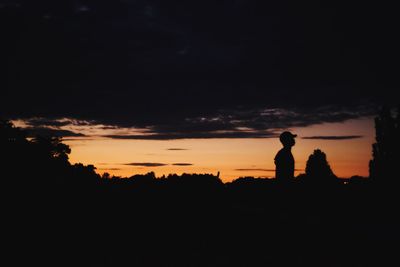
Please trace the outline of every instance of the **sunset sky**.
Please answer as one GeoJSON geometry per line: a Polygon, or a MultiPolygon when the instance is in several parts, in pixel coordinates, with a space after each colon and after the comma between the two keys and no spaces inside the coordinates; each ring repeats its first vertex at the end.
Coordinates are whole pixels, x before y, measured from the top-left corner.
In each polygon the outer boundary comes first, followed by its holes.
{"type": "Polygon", "coordinates": [[[206,0],[196,1],[122,0],[77,0],[55,1],[0,0],[0,29],[2,34],[0,67],[6,75],[0,81],[1,95],[0,118],[11,119],[16,125],[26,128],[31,136],[38,134],[62,136],[72,148],[71,161],[95,165],[99,173],[106,172],[123,176],[154,171],[159,176],[170,173],[220,173],[225,181],[242,176],[272,177],[274,166],[273,159],[280,146],[277,136],[284,130],[290,130],[299,135],[293,151],[296,159],[297,174],[303,172],[308,156],[318,147],[325,152],[334,172],[339,176],[368,175],[368,162],[371,157],[371,146],[374,141],[374,118],[382,105],[396,104],[396,91],[399,87],[399,42],[396,34],[399,17],[395,9],[368,3],[305,3],[301,1],[206,0]]]}
{"type": "MultiPolygon", "coordinates": [[[[143,174],[153,170],[159,176],[174,173],[210,173],[215,174],[219,171],[224,182],[243,176],[266,177],[274,177],[274,156],[281,146],[278,138],[208,138],[169,140],[151,140],[117,139],[104,137],[112,132],[129,136],[136,131],[132,129],[107,129],[102,125],[68,126],[54,127],[59,130],[72,130],[86,135],[79,137],[69,137],[64,140],[73,149],[70,158],[72,163],[94,164],[100,174],[107,172],[114,175],[128,177],[134,174],[143,174]]],[[[303,127],[294,127],[290,130],[298,134],[297,143],[293,150],[296,161],[296,174],[304,173],[305,164],[309,155],[317,148],[325,152],[334,173],[340,177],[348,178],[354,175],[368,176],[368,163],[371,158],[371,145],[374,141],[374,125],[371,116],[358,119],[353,119],[338,123],[324,123],[303,127]]],[[[22,121],[13,121],[16,125],[27,128],[27,123],[22,121]]]]}
{"type": "MultiPolygon", "coordinates": [[[[214,173],[221,172],[221,178],[225,181],[244,176],[267,177],[274,177],[274,156],[282,146],[277,138],[241,139],[187,139],[162,141],[144,140],[114,140],[99,138],[65,142],[72,147],[71,161],[96,165],[99,173],[108,172],[115,175],[128,176],[139,173],[155,172],[157,176],[166,175],[170,173],[214,173]],[[166,166],[152,166],[157,164],[166,166]],[[129,166],[135,164],[139,166],[129,166]]],[[[354,175],[368,176],[368,163],[371,158],[372,150],[371,146],[374,140],[373,131],[373,121],[370,117],[356,120],[350,120],[343,123],[330,123],[300,128],[292,128],[293,132],[298,134],[297,143],[293,150],[296,161],[296,174],[304,173],[305,163],[313,150],[319,148],[327,154],[329,162],[335,174],[341,177],[350,177],[354,175]],[[335,140],[326,140],[322,139],[308,140],[302,138],[316,134],[326,136],[349,136],[355,133],[360,136],[353,139],[335,140]]]]}
{"type": "Polygon", "coordinates": [[[5,242],[13,261],[60,266],[177,266],[390,266],[398,258],[391,244],[399,241],[398,199],[400,92],[400,15],[397,1],[205,0],[0,0],[0,136],[1,170],[6,200],[4,229],[12,233],[10,242],[5,242]]]}

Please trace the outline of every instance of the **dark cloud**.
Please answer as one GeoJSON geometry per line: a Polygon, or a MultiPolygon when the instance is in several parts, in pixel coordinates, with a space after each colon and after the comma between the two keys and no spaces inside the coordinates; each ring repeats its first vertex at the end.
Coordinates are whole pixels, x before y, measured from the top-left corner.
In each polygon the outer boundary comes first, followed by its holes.
{"type": "Polygon", "coordinates": [[[222,138],[266,138],[275,137],[275,135],[263,133],[251,133],[231,132],[225,133],[203,132],[196,133],[172,133],[162,134],[140,135],[107,135],[103,137],[115,139],[122,139],[145,140],[166,140],[187,139],[199,139],[222,138]]]}
{"type": "MultiPolygon", "coordinates": [[[[235,171],[255,171],[270,172],[275,172],[275,169],[270,169],[254,168],[238,168],[240,169],[235,169],[235,171]]],[[[295,171],[303,171],[305,170],[299,169],[295,169],[295,171]]]]}
{"type": "Polygon", "coordinates": [[[200,135],[222,137],[214,131],[234,131],[227,136],[260,137],[259,130],[343,120],[369,114],[378,104],[395,102],[395,88],[399,87],[397,76],[400,44],[395,35],[400,20],[395,7],[381,4],[309,4],[296,1],[179,1],[137,0],[115,1],[105,0],[89,1],[8,1],[0,0],[0,30],[2,34],[0,67],[7,78],[0,80],[2,91],[1,116],[8,118],[26,118],[41,117],[50,121],[32,122],[36,126],[62,126],[63,122],[56,119],[68,118],[115,127],[148,127],[160,136],[151,138],[166,139],[200,135]],[[258,113],[263,109],[278,109],[296,113],[295,117],[274,115],[268,119],[258,113]],[[249,127],[257,132],[242,134],[236,127],[249,127]],[[209,119],[222,116],[222,120],[201,122],[200,117],[209,119]]]}
{"type": "Polygon", "coordinates": [[[69,120],[55,120],[43,118],[32,118],[24,121],[30,126],[35,127],[45,127],[43,126],[59,127],[64,126],[72,124],[73,123],[69,120]]]}
{"type": "Polygon", "coordinates": [[[185,151],[189,149],[181,148],[169,148],[166,150],[171,151],[185,151]]]}
{"type": "Polygon", "coordinates": [[[317,140],[347,140],[363,138],[363,136],[357,135],[351,135],[349,136],[316,136],[302,137],[302,139],[317,140]]]}
{"type": "Polygon", "coordinates": [[[245,168],[243,169],[235,169],[235,171],[256,171],[271,172],[275,172],[275,169],[266,169],[250,168],[245,168]]]}
{"type": "MultiPolygon", "coordinates": [[[[122,164],[125,165],[132,166],[149,167],[158,167],[167,166],[170,164],[161,163],[146,162],[142,163],[132,163],[122,164]]],[[[175,163],[170,165],[177,166],[191,166],[194,164],[188,163],[175,163]]]]}
{"type": "Polygon", "coordinates": [[[25,129],[27,133],[28,137],[42,136],[46,136],[65,137],[84,137],[85,135],[81,133],[77,133],[72,131],[66,130],[57,129],[45,128],[32,128],[28,127],[30,128],[25,128],[25,129]]]}
{"type": "Polygon", "coordinates": [[[146,162],[142,163],[128,163],[123,165],[132,166],[149,167],[157,167],[166,166],[169,164],[159,163],[153,163],[149,162],[146,162]]]}
{"type": "MultiPolygon", "coordinates": [[[[29,118],[24,120],[24,121],[28,126],[33,127],[49,127],[60,128],[66,126],[89,126],[94,124],[96,122],[92,121],[79,120],[73,119],[63,118],[51,119],[40,117],[32,117],[34,118],[29,118]]],[[[101,128],[108,129],[114,129],[117,127],[115,126],[104,126],[101,128]]]]}
{"type": "Polygon", "coordinates": [[[117,126],[102,126],[101,129],[106,130],[112,130],[119,129],[119,127],[117,126]]]}
{"type": "Polygon", "coordinates": [[[168,124],[160,124],[148,127],[145,134],[137,134],[133,135],[123,134],[112,134],[104,137],[116,139],[133,139],[156,140],[165,140],[197,138],[273,138],[278,136],[280,132],[284,129],[295,127],[302,127],[327,122],[338,122],[370,115],[374,113],[373,108],[368,106],[361,109],[351,109],[339,108],[336,106],[329,106],[310,109],[268,109],[264,108],[254,109],[220,110],[214,116],[204,117],[189,118],[179,121],[172,121],[168,124]]]}
{"type": "Polygon", "coordinates": [[[339,122],[365,116],[370,116],[375,113],[373,107],[367,105],[360,109],[342,108],[335,106],[327,106],[309,109],[303,108],[298,108],[289,110],[280,108],[239,108],[235,110],[230,109],[218,110],[211,116],[206,116],[187,118],[180,120],[171,120],[167,123],[160,123],[139,129],[135,128],[124,128],[114,125],[99,125],[94,122],[69,119],[50,120],[42,118],[33,118],[24,121],[28,125],[34,125],[37,127],[49,127],[66,130],[73,126],[76,130],[78,126],[82,126],[83,131],[93,128],[107,130],[111,130],[109,134],[104,136],[105,137],[116,139],[169,140],[177,139],[198,138],[271,138],[278,136],[281,130],[296,127],[302,127],[327,122],[339,122]],[[134,131],[136,134],[129,134],[134,131]]]}

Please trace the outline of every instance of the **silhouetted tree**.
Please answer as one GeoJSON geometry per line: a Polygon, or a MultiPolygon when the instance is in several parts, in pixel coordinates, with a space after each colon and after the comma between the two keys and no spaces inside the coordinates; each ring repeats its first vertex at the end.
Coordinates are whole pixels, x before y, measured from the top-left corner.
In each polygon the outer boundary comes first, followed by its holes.
{"type": "Polygon", "coordinates": [[[4,120],[0,120],[0,151],[2,160],[1,164],[3,172],[8,175],[12,173],[18,173],[24,175],[27,171],[28,167],[26,163],[29,162],[29,154],[30,144],[26,138],[25,132],[18,128],[13,125],[10,121],[4,120]],[[21,163],[25,164],[24,168],[21,168],[21,163]]]}
{"type": "Polygon", "coordinates": [[[110,173],[106,172],[104,172],[101,176],[102,179],[112,179],[112,177],[110,173]]]}
{"type": "Polygon", "coordinates": [[[24,189],[32,191],[34,190],[49,191],[56,185],[61,187],[66,184],[73,181],[74,185],[78,181],[81,183],[92,183],[99,177],[95,171],[95,167],[91,165],[87,166],[80,164],[71,165],[68,160],[68,156],[71,152],[70,147],[62,142],[61,137],[48,137],[38,136],[30,140],[26,136],[23,130],[15,126],[9,121],[0,120],[0,150],[2,154],[2,169],[8,177],[9,185],[18,190],[24,189]]]}
{"type": "Polygon", "coordinates": [[[388,180],[398,172],[398,166],[400,162],[400,158],[398,155],[400,148],[400,107],[395,110],[385,107],[375,119],[376,138],[376,142],[373,146],[373,159],[371,160],[369,165],[370,169],[370,177],[376,181],[385,182],[394,182],[394,180],[388,180]]]}
{"type": "Polygon", "coordinates": [[[0,120],[0,141],[2,145],[3,145],[7,143],[11,143],[10,144],[18,142],[24,142],[26,141],[26,137],[24,131],[23,131],[19,128],[14,126],[10,121],[6,120],[0,120]]]}
{"type": "Polygon", "coordinates": [[[71,166],[72,172],[71,174],[75,180],[82,184],[83,185],[92,184],[97,181],[101,178],[101,176],[95,172],[96,168],[94,165],[83,165],[82,163],[78,163],[71,166]]]}
{"type": "Polygon", "coordinates": [[[310,155],[306,165],[306,174],[307,180],[311,181],[314,183],[323,183],[335,181],[337,177],[334,174],[327,160],[326,154],[320,150],[318,149],[314,150],[313,154],[310,155]]]}
{"type": "Polygon", "coordinates": [[[63,161],[68,161],[68,156],[71,152],[71,150],[69,146],[65,144],[62,143],[62,139],[59,137],[46,137],[38,136],[38,137],[33,138],[32,143],[37,150],[37,152],[48,157],[52,159],[57,159],[63,161]]]}
{"type": "Polygon", "coordinates": [[[13,156],[19,154],[18,152],[27,148],[25,147],[28,143],[26,137],[25,132],[18,128],[13,125],[10,121],[4,120],[0,120],[0,143],[1,153],[8,155],[3,158],[7,161],[13,156]]]}

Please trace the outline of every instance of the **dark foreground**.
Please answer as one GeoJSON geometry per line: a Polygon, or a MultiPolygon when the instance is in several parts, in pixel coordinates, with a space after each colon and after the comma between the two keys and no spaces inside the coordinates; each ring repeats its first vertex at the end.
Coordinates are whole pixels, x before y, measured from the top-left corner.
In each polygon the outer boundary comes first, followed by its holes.
{"type": "Polygon", "coordinates": [[[34,186],[22,187],[16,192],[3,187],[4,192],[7,197],[3,228],[8,266],[398,266],[399,223],[396,190],[377,186],[367,182],[344,185],[314,186],[302,184],[280,185],[270,181],[249,179],[232,184],[221,184],[213,178],[185,180],[177,177],[166,181],[141,180],[126,182],[104,181],[99,183],[76,186],[72,183],[45,187],[34,186]]]}

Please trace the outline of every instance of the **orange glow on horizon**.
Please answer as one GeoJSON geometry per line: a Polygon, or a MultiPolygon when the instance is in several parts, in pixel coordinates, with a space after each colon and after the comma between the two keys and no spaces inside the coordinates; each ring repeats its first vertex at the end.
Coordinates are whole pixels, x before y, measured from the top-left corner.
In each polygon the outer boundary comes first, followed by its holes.
{"type": "MultiPolygon", "coordinates": [[[[78,162],[95,165],[100,174],[106,172],[119,176],[128,177],[135,174],[142,174],[154,171],[158,177],[172,173],[211,173],[215,175],[220,171],[222,180],[226,182],[242,176],[267,177],[274,177],[274,158],[281,145],[277,138],[257,139],[186,139],[162,141],[150,140],[121,140],[102,138],[79,138],[75,140],[69,138],[65,143],[71,146],[72,150],[70,157],[72,163],[78,162]],[[128,163],[158,163],[163,166],[132,166],[128,163]],[[181,148],[171,150],[171,148],[181,148]]],[[[368,176],[368,163],[371,157],[371,145],[374,141],[374,127],[372,118],[362,118],[364,119],[351,120],[341,123],[328,123],[306,127],[290,129],[298,135],[296,146],[292,149],[296,162],[296,175],[304,172],[306,161],[313,150],[318,148],[325,152],[334,173],[340,177],[350,177],[354,175],[368,176]],[[316,140],[302,139],[303,136],[330,136],[361,135],[361,138],[346,140],[316,140]]]]}

